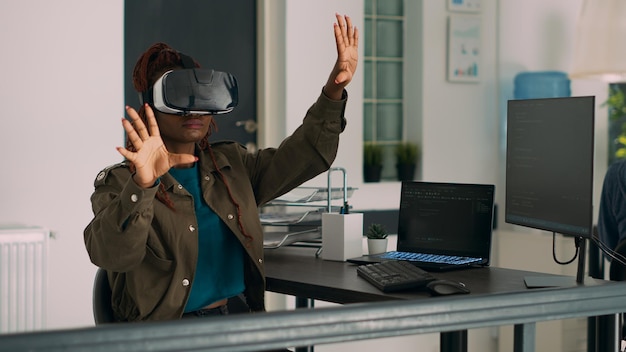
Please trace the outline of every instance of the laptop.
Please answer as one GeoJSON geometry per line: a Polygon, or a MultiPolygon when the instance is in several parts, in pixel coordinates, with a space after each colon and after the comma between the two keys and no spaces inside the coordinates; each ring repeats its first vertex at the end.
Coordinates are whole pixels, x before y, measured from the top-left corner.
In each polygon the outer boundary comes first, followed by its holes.
{"type": "Polygon", "coordinates": [[[397,249],[389,252],[352,258],[346,261],[357,264],[368,264],[391,260],[405,260],[427,271],[441,271],[472,267],[489,266],[493,223],[495,186],[486,184],[470,184],[403,181],[399,209],[397,249]]]}

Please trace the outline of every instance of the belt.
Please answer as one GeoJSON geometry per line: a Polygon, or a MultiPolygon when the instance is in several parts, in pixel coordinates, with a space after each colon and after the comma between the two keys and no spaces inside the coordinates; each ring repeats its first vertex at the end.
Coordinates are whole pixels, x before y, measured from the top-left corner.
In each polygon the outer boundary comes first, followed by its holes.
{"type": "Polygon", "coordinates": [[[227,304],[225,304],[220,306],[212,308],[204,308],[194,311],[183,314],[182,318],[205,317],[213,316],[228,315],[229,313],[227,304]]]}

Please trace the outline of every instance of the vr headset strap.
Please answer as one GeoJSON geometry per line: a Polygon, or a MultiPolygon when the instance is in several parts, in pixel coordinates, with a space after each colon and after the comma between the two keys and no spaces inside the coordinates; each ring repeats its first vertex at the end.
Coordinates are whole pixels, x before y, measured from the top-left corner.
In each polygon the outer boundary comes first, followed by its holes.
{"type": "Polygon", "coordinates": [[[179,52],[183,66],[184,69],[191,69],[196,68],[193,60],[191,57],[185,54],[179,52]]]}
{"type": "MultiPolygon", "coordinates": [[[[196,68],[193,59],[189,56],[180,52],[179,51],[180,58],[181,56],[181,61],[184,69],[191,69],[196,68]]],[[[150,104],[153,104],[152,97],[151,98],[152,92],[152,88],[151,88],[147,90],[149,91],[144,92],[140,92],[139,95],[140,104],[142,105],[146,102],[150,104]]]]}

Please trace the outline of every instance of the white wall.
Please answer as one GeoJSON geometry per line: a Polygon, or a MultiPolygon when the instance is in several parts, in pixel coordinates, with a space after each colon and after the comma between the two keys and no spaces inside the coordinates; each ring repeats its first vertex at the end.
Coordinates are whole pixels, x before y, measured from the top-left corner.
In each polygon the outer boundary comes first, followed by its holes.
{"type": "Polygon", "coordinates": [[[424,1],[424,25],[422,37],[424,44],[422,115],[423,123],[423,180],[435,181],[495,183],[498,165],[496,157],[496,150],[498,131],[498,122],[495,110],[497,91],[495,84],[497,67],[496,58],[496,1],[482,1],[482,12],[476,16],[481,16],[481,54],[482,64],[479,68],[480,76],[480,83],[451,83],[446,80],[446,33],[448,12],[443,2],[424,1]]]}
{"type": "MultiPolygon", "coordinates": [[[[349,15],[363,37],[364,32],[363,17],[364,10],[361,0],[341,1],[323,0],[321,1],[286,1],[286,8],[286,93],[284,103],[286,107],[286,133],[290,134],[299,126],[306,111],[319,95],[336,60],[336,52],[333,25],[336,21],[335,13],[349,15]]],[[[359,49],[360,59],[356,74],[347,89],[350,98],[345,111],[348,126],[340,138],[340,147],[334,165],[346,168],[349,186],[358,186],[361,182],[363,120],[363,46],[361,41],[359,49]]],[[[324,186],[327,182],[327,174],[323,174],[306,185],[324,186]]],[[[333,174],[332,187],[342,186],[341,173],[333,174]]]]}
{"type": "MultiPolygon", "coordinates": [[[[58,237],[51,241],[49,329],[92,325],[91,292],[94,269],[84,249],[82,231],[92,216],[89,201],[94,177],[101,168],[120,160],[114,147],[123,143],[120,122],[123,112],[123,1],[69,0],[0,0],[0,43],[3,49],[0,65],[5,68],[0,84],[0,98],[6,128],[0,129],[3,170],[0,174],[2,188],[0,224],[17,223],[49,227],[58,237]]],[[[422,44],[408,51],[415,63],[408,75],[412,78],[407,91],[413,104],[407,114],[414,114],[422,125],[422,134],[410,136],[423,142],[422,180],[496,183],[498,190],[503,190],[501,104],[512,91],[512,79],[519,70],[569,69],[576,15],[582,0],[482,0],[483,74],[479,83],[450,83],[445,80],[446,1],[407,1],[407,14],[424,16],[408,21],[407,28],[419,30],[406,35],[408,39],[422,44]]],[[[303,1],[271,0],[260,6],[284,23],[284,28],[272,21],[266,23],[264,33],[270,33],[261,70],[269,87],[277,87],[278,97],[267,94],[261,104],[261,144],[274,145],[295,127],[324,84],[335,58],[332,29],[335,12],[350,14],[363,29],[363,0],[331,0],[303,1]]],[[[335,165],[347,167],[349,184],[359,188],[350,201],[356,209],[395,208],[399,201],[399,183],[364,184],[361,179],[362,97],[362,62],[358,74],[349,88],[350,98],[347,111],[348,128],[341,138],[339,154],[335,165]]],[[[598,94],[598,102],[603,101],[604,84],[576,81],[573,85],[574,94],[598,94]]],[[[600,137],[606,135],[606,126],[598,126],[597,160],[607,160],[600,137]]],[[[605,167],[599,161],[595,177],[604,173],[605,167]]],[[[326,184],[324,176],[311,182],[318,185],[326,184]]]]}
{"type": "Polygon", "coordinates": [[[120,119],[123,115],[123,1],[73,0],[44,1],[40,0],[1,0],[0,5],[0,66],[3,70],[0,86],[0,98],[4,127],[0,129],[1,170],[0,224],[14,223],[43,226],[54,232],[56,238],[50,242],[49,293],[48,328],[57,328],[93,325],[91,310],[91,290],[94,268],[85,251],[82,232],[92,216],[89,197],[93,189],[93,180],[100,169],[119,160],[115,146],[123,144],[120,119]]]}

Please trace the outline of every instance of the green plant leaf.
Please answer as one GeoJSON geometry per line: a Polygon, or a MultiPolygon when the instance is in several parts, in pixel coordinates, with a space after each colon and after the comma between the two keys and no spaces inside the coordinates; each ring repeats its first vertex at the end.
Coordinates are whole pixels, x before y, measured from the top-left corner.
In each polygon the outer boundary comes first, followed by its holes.
{"type": "Polygon", "coordinates": [[[388,234],[385,228],[382,224],[377,223],[373,223],[368,227],[368,231],[365,234],[367,238],[372,239],[382,239],[387,238],[388,234]]]}
{"type": "Polygon", "coordinates": [[[409,142],[403,142],[396,145],[395,149],[396,163],[399,164],[410,164],[414,165],[417,164],[419,151],[419,148],[417,144],[409,142]]]}
{"type": "Polygon", "coordinates": [[[626,101],[625,94],[619,86],[615,85],[609,85],[609,95],[607,99],[601,106],[605,106],[608,107],[609,119],[613,120],[617,119],[626,114],[626,101]]]}
{"type": "Polygon", "coordinates": [[[369,166],[382,166],[383,162],[383,146],[379,145],[372,142],[365,142],[363,146],[364,160],[364,165],[369,166]]]}

